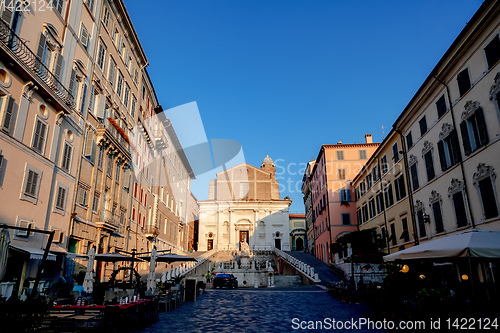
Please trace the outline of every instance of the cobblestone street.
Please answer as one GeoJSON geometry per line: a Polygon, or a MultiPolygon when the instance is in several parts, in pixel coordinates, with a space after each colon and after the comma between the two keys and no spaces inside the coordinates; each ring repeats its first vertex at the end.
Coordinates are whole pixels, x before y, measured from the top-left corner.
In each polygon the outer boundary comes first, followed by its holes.
{"type": "MultiPolygon", "coordinates": [[[[196,302],[191,303],[187,302],[173,311],[161,313],[159,322],[144,331],[148,333],[167,332],[280,332],[301,331],[293,327],[293,322],[308,321],[322,321],[326,318],[331,318],[337,321],[348,321],[362,317],[366,318],[368,310],[365,306],[340,302],[318,287],[312,286],[305,286],[300,288],[273,289],[208,290],[205,294],[200,296],[196,302]]],[[[350,332],[372,332],[368,330],[349,330],[350,332]]],[[[331,329],[328,331],[347,332],[348,330],[336,330],[331,329]]],[[[298,329],[298,323],[294,326],[298,329]]],[[[322,331],[312,329],[311,331],[322,331]]]]}

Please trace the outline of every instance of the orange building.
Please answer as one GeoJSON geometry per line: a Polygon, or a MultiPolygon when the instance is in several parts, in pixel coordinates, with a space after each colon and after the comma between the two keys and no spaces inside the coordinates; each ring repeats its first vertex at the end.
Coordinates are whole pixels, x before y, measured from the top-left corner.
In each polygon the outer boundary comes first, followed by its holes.
{"type": "Polygon", "coordinates": [[[320,150],[311,174],[311,186],[315,247],[315,256],[326,263],[331,263],[331,244],[335,243],[338,238],[344,234],[357,230],[356,209],[355,201],[350,184],[379,145],[379,143],[372,143],[371,134],[365,134],[365,143],[359,144],[344,144],[340,142],[335,145],[323,145],[320,150]]]}

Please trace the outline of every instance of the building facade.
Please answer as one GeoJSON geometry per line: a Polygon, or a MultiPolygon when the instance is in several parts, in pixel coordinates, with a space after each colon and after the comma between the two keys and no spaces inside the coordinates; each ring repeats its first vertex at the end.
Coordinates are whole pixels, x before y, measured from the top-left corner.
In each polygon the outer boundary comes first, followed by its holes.
{"type": "Polygon", "coordinates": [[[308,248],[307,239],[307,234],[305,214],[289,214],[290,224],[290,242],[292,251],[303,251],[308,248]]]}
{"type": "Polygon", "coordinates": [[[199,239],[198,250],[207,251],[212,249],[232,251],[240,249],[241,243],[246,242],[251,251],[270,250],[275,247],[284,250],[290,250],[289,225],[289,208],[291,200],[280,200],[279,185],[275,178],[276,169],[272,159],[267,156],[264,160],[260,169],[247,164],[241,164],[228,169],[217,174],[217,178],[210,183],[208,200],[199,201],[199,239]]]}
{"type": "Polygon", "coordinates": [[[311,173],[315,163],[314,159],[313,161],[308,162],[305,169],[302,182],[302,187],[303,199],[305,207],[306,231],[307,244],[306,251],[314,254],[314,234],[313,211],[312,199],[311,184],[311,173]]]}
{"type": "Polygon", "coordinates": [[[371,134],[366,134],[364,144],[344,144],[340,142],[335,145],[323,145],[320,150],[311,173],[311,196],[313,213],[315,256],[328,264],[332,262],[332,246],[338,238],[347,233],[357,230],[356,211],[355,202],[350,184],[371,155],[378,148],[379,143],[372,143],[371,134]]]}

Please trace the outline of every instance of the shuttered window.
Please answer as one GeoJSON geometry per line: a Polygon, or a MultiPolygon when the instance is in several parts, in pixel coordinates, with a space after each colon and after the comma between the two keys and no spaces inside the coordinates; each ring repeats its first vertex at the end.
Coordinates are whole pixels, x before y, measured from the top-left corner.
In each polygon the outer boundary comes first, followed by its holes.
{"type": "Polygon", "coordinates": [[[14,106],[15,106],[13,98],[9,96],[8,98],[7,105],[4,116],[2,127],[2,129],[10,133],[11,134],[13,127],[14,111],[14,106]]]}
{"type": "Polygon", "coordinates": [[[457,75],[457,80],[460,94],[461,98],[471,87],[471,84],[468,69],[465,69],[457,75]]]}
{"type": "Polygon", "coordinates": [[[36,120],[34,135],[33,138],[32,148],[39,152],[39,153],[43,153],[43,151],[45,140],[47,125],[39,119],[36,120]]]}
{"type": "Polygon", "coordinates": [[[87,51],[88,47],[90,38],[88,31],[84,25],[82,23],[80,33],[80,41],[81,43],[87,51]]]}
{"type": "Polygon", "coordinates": [[[475,110],[473,115],[466,119],[461,122],[460,126],[464,149],[465,155],[469,155],[470,154],[479,148],[487,144],[489,140],[485,120],[482,108],[481,107],[475,110]]]}
{"type": "Polygon", "coordinates": [[[24,193],[29,196],[36,197],[38,180],[39,175],[35,171],[31,170],[28,171],[28,176],[24,193]]]}
{"type": "Polygon", "coordinates": [[[63,210],[64,210],[65,206],[66,189],[59,187],[58,189],[56,201],[56,208],[63,210]]]}
{"type": "Polygon", "coordinates": [[[431,150],[424,155],[424,157],[426,168],[428,182],[429,181],[435,178],[435,174],[432,155],[431,150]]]}
{"type": "Polygon", "coordinates": [[[500,59],[500,42],[499,37],[497,34],[493,39],[485,48],[485,52],[487,60],[488,65],[488,69],[491,69],[500,59]]]}
{"type": "Polygon", "coordinates": [[[65,142],[64,147],[62,161],[61,168],[69,172],[71,159],[72,150],[72,146],[65,142]]]}
{"type": "Polygon", "coordinates": [[[450,132],[450,133],[447,137],[437,142],[439,156],[440,158],[440,164],[443,172],[460,161],[461,155],[459,146],[457,133],[455,129],[450,132]]]}
{"type": "Polygon", "coordinates": [[[445,114],[447,109],[444,95],[442,95],[438,100],[436,103],[436,107],[438,116],[438,118],[440,118],[445,114]]]}

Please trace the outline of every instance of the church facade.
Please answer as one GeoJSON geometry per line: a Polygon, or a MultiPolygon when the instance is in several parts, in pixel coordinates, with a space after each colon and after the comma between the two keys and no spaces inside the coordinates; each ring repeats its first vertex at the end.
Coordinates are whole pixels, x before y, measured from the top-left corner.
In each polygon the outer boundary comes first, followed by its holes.
{"type": "Polygon", "coordinates": [[[233,251],[248,246],[250,251],[270,250],[276,247],[282,250],[290,250],[289,227],[289,208],[291,200],[280,200],[279,185],[275,177],[276,168],[271,158],[266,156],[260,169],[245,163],[232,167],[217,174],[217,178],[210,182],[208,200],[199,201],[199,238],[198,251],[208,251],[213,249],[233,251]]]}

